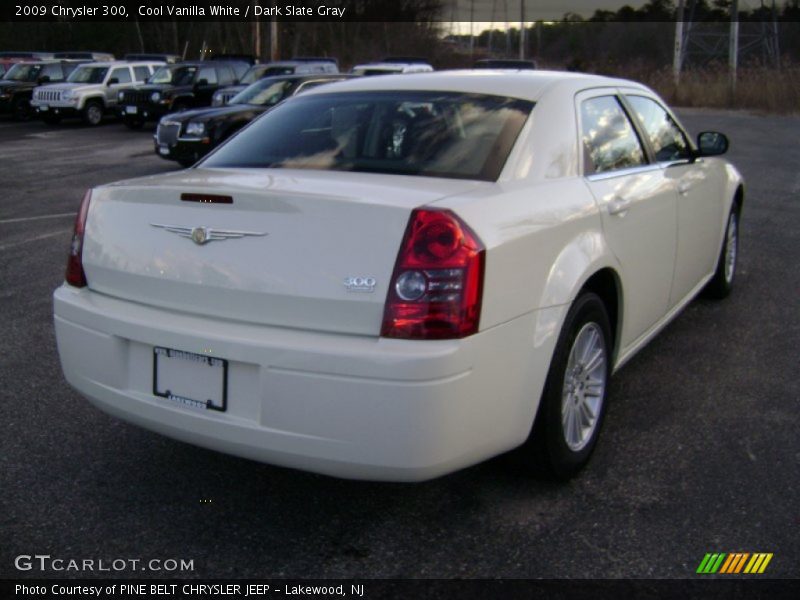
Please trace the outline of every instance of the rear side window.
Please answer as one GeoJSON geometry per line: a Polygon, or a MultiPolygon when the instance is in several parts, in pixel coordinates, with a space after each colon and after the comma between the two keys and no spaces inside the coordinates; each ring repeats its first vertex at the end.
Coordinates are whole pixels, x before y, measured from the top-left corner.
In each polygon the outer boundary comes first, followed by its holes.
{"type": "Polygon", "coordinates": [[[207,85],[213,85],[217,84],[217,77],[215,69],[212,67],[205,67],[200,69],[195,81],[205,80],[207,85]]]}
{"type": "Polygon", "coordinates": [[[123,68],[118,68],[113,70],[111,74],[111,78],[116,78],[120,84],[125,83],[131,83],[131,77],[130,70],[126,67],[123,68]]]}
{"type": "Polygon", "coordinates": [[[134,69],[134,73],[137,81],[141,82],[146,81],[150,74],[149,69],[145,66],[135,66],[134,69]]]}
{"type": "Polygon", "coordinates": [[[249,126],[205,161],[203,167],[227,167],[286,168],[349,171],[487,180],[496,180],[533,106],[531,102],[506,97],[444,92],[408,92],[392,91],[301,95],[282,103],[249,126]]]}
{"type": "Polygon", "coordinates": [[[657,162],[686,159],[690,158],[690,147],[686,138],[681,130],[663,107],[655,101],[649,98],[641,96],[630,95],[625,97],[633,109],[653,149],[657,162]]]}
{"type": "Polygon", "coordinates": [[[53,63],[53,64],[46,64],[40,76],[45,76],[49,77],[53,81],[61,80],[63,77],[63,75],[60,64],[53,63]]]}
{"type": "Polygon", "coordinates": [[[584,147],[584,174],[602,173],[641,165],[646,163],[645,155],[640,141],[628,117],[615,96],[604,96],[584,100],[581,105],[582,138],[584,147]]]}
{"type": "Polygon", "coordinates": [[[218,68],[219,82],[220,85],[232,85],[235,80],[235,75],[233,71],[230,67],[222,66],[218,68]]]}

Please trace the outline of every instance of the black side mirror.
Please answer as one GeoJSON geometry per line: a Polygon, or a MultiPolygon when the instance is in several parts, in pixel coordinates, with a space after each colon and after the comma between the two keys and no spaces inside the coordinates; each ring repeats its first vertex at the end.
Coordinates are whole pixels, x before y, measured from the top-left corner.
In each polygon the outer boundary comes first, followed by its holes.
{"type": "Polygon", "coordinates": [[[726,153],[729,147],[728,137],[721,133],[712,131],[706,131],[698,134],[697,138],[698,156],[718,156],[726,153]]]}
{"type": "Polygon", "coordinates": [[[195,87],[197,88],[205,86],[208,86],[208,80],[206,79],[200,79],[195,83],[195,87]]]}
{"type": "Polygon", "coordinates": [[[107,85],[108,86],[110,87],[112,85],[117,84],[119,83],[119,79],[115,77],[113,77],[108,80],[107,85]]]}
{"type": "Polygon", "coordinates": [[[43,75],[37,79],[37,83],[42,84],[43,84],[47,83],[51,81],[50,77],[46,75],[43,75]]]}

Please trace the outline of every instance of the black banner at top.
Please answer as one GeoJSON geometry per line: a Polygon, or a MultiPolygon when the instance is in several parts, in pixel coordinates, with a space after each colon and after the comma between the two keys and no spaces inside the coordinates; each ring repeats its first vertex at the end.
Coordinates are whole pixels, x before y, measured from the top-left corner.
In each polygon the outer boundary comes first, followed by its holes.
{"type": "Polygon", "coordinates": [[[0,3],[0,21],[21,22],[47,22],[158,21],[265,21],[272,20],[292,22],[393,21],[404,22],[449,20],[453,15],[452,11],[445,15],[447,3],[436,0],[393,0],[389,1],[369,0],[198,0],[189,2],[174,0],[93,0],[74,1],[34,0],[12,0],[0,3]]]}

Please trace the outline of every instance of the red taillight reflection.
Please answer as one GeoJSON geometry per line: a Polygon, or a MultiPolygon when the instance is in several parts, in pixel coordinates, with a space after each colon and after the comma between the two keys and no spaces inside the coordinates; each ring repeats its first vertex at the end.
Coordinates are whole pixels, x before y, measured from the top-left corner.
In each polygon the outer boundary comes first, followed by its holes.
{"type": "Polygon", "coordinates": [[[449,210],[416,209],[411,215],[396,263],[386,303],[381,335],[385,337],[411,339],[444,339],[461,338],[477,332],[480,316],[485,250],[479,239],[465,223],[449,210]]]}
{"type": "Polygon", "coordinates": [[[88,190],[83,199],[76,217],[72,239],[69,252],[65,276],[66,283],[76,287],[85,287],[87,282],[82,263],[82,254],[84,235],[86,223],[91,197],[91,190],[88,190]]]}

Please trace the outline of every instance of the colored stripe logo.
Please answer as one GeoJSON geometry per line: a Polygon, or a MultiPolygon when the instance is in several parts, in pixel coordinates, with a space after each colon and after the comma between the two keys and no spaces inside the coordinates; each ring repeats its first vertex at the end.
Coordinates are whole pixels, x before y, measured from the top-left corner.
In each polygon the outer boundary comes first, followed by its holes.
{"type": "Polygon", "coordinates": [[[749,574],[760,574],[764,573],[773,556],[773,553],[706,553],[703,559],[697,569],[696,573],[701,574],[738,574],[742,573],[749,574]]]}

